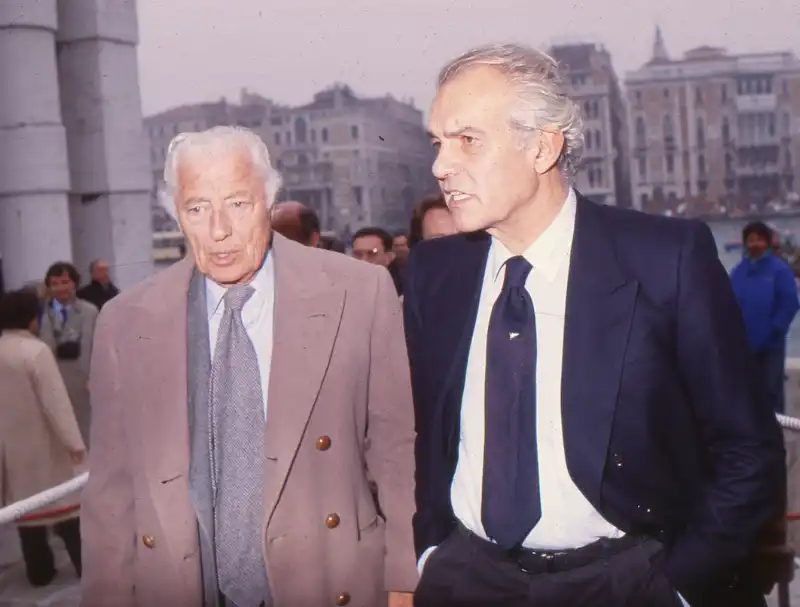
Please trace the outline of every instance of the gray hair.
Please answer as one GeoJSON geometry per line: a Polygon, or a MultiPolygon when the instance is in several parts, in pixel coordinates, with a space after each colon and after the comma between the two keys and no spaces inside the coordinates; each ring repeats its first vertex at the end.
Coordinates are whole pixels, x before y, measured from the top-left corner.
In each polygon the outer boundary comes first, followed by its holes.
{"type": "Polygon", "coordinates": [[[164,183],[158,194],[161,204],[173,218],[177,219],[174,197],[177,186],[177,171],[181,155],[185,151],[198,148],[225,148],[245,150],[250,154],[255,169],[264,179],[267,207],[272,206],[282,185],[281,174],[272,166],[269,151],[263,140],[254,132],[246,128],[237,126],[218,126],[201,132],[187,132],[176,135],[168,145],[164,169],[164,183]]]}
{"type": "Polygon", "coordinates": [[[534,131],[550,128],[562,133],[566,141],[558,166],[569,180],[574,176],[580,163],[584,145],[583,123],[578,105],[570,98],[566,84],[561,75],[558,63],[547,54],[527,46],[515,44],[491,44],[470,50],[448,63],[440,72],[438,82],[439,88],[467,69],[479,66],[488,66],[496,69],[508,78],[519,90],[519,104],[510,117],[512,126],[524,133],[527,140],[534,131]]]}

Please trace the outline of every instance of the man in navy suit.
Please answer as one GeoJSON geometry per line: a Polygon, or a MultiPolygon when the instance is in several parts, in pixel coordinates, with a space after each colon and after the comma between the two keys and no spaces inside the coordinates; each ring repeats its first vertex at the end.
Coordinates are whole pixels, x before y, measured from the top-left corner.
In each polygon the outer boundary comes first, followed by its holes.
{"type": "Polygon", "coordinates": [[[524,46],[487,46],[462,55],[443,69],[428,124],[437,155],[433,168],[460,234],[419,244],[409,256],[404,305],[417,420],[417,511],[413,527],[421,577],[415,600],[418,605],[631,606],[751,607],[765,602],[748,572],[758,534],[782,507],[785,466],[781,432],[773,416],[750,385],[749,356],[742,319],[709,229],[702,222],[664,218],[592,203],[570,187],[583,142],[581,117],[550,57],[524,46]]]}

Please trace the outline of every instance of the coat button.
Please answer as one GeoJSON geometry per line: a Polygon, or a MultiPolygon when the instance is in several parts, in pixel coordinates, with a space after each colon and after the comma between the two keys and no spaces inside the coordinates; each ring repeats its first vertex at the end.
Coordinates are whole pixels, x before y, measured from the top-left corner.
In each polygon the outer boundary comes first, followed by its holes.
{"type": "Polygon", "coordinates": [[[326,517],[325,522],[326,528],[333,529],[339,526],[340,520],[339,515],[335,513],[331,513],[326,517]]]}
{"type": "Polygon", "coordinates": [[[623,460],[621,456],[620,455],[615,453],[612,457],[613,462],[616,467],[621,468],[623,465],[623,460]]]}
{"type": "Polygon", "coordinates": [[[336,605],[339,606],[344,606],[349,604],[350,602],[350,597],[349,593],[345,592],[342,592],[336,599],[336,605]]]}
{"type": "Polygon", "coordinates": [[[155,544],[155,538],[151,535],[145,535],[143,536],[142,537],[142,541],[145,546],[150,549],[154,548],[155,544]]]}
{"type": "Polygon", "coordinates": [[[329,449],[331,445],[331,440],[329,436],[325,435],[319,437],[316,441],[316,448],[321,451],[325,451],[329,449]]]}

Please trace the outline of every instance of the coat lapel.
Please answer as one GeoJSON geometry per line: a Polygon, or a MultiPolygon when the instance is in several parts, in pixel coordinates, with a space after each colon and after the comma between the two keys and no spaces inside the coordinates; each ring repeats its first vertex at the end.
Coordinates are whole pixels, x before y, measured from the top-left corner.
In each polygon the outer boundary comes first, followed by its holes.
{"type": "MultiPolygon", "coordinates": [[[[171,524],[170,537],[176,537],[183,532],[182,545],[173,546],[177,550],[191,550],[196,542],[196,527],[187,489],[190,459],[187,390],[187,295],[193,264],[185,259],[158,275],[147,302],[142,303],[145,314],[134,316],[136,339],[132,359],[139,361],[137,406],[141,408],[137,418],[141,428],[137,435],[142,442],[138,450],[144,458],[144,469],[149,481],[152,499],[160,520],[171,524]]],[[[186,554],[177,554],[178,559],[186,554]]]]}
{"type": "Polygon", "coordinates": [[[578,201],[567,292],[562,377],[562,413],[564,424],[564,436],[568,467],[573,478],[594,504],[599,503],[601,484],[606,461],[622,369],[638,288],[638,282],[625,279],[615,254],[614,237],[604,223],[606,216],[603,209],[585,198],[579,197],[578,201]]]}
{"type": "Polygon", "coordinates": [[[335,284],[330,276],[321,268],[319,252],[290,241],[276,233],[273,238],[273,246],[275,269],[275,299],[273,352],[268,393],[266,435],[266,459],[264,487],[265,528],[273,514],[324,379],[338,332],[345,303],[345,290],[343,286],[335,284]]]}

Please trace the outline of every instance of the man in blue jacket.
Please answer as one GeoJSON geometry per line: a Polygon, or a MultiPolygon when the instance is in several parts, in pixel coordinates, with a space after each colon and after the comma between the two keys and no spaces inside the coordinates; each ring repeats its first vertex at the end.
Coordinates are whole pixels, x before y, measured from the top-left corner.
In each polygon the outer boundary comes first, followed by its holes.
{"type": "Polygon", "coordinates": [[[775,411],[780,413],[784,412],[784,374],[786,350],[786,339],[789,328],[800,306],[795,278],[791,269],[785,261],[773,254],[771,248],[772,230],[763,222],[752,222],[743,229],[743,241],[746,251],[745,257],[731,272],[732,285],[743,314],[748,340],[755,354],[754,373],[759,384],[764,388],[775,411]]]}

